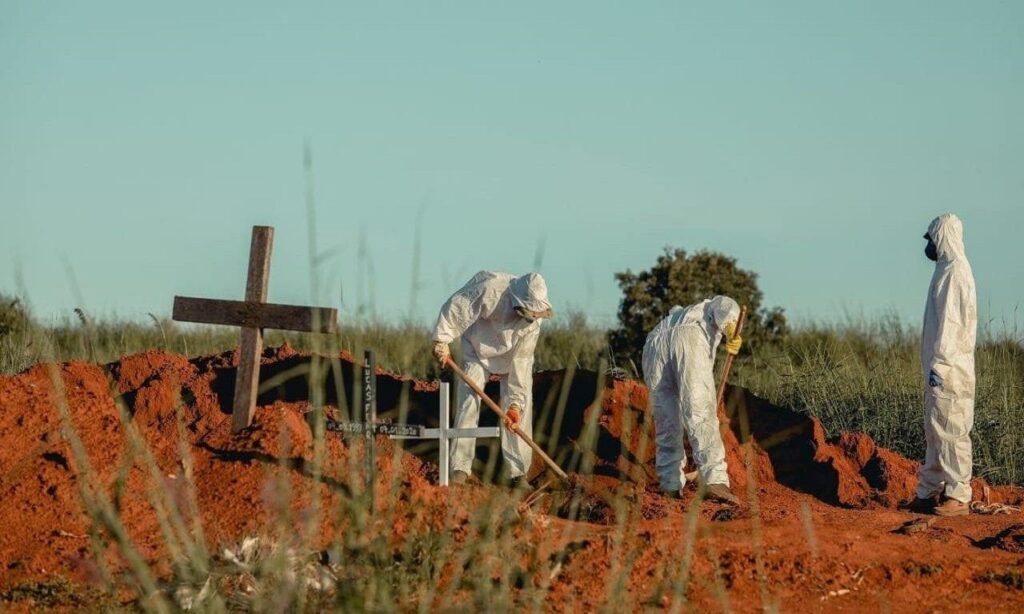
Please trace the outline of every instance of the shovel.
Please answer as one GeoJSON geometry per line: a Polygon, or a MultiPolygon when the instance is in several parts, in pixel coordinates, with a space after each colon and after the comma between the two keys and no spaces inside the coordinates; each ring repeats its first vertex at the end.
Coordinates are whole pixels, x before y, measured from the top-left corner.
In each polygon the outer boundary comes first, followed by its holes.
{"type": "MultiPolygon", "coordinates": [[[[728,354],[725,362],[717,396],[716,412],[723,403],[726,386],[735,357],[733,354],[728,354]]],[[[742,306],[736,328],[736,334],[741,335],[745,322],[747,314],[747,306],[742,306]]],[[[693,481],[699,476],[696,470],[691,472],[687,472],[683,475],[687,481],[693,481]]]]}
{"type": "MultiPolygon", "coordinates": [[[[468,376],[449,356],[446,360],[446,365],[450,367],[485,404],[499,416],[503,427],[508,428],[504,423],[506,412],[496,403],[478,386],[468,376]]],[[[517,426],[510,430],[531,447],[540,457],[553,473],[566,484],[572,483],[569,477],[543,450],[535,441],[517,426]]]]}

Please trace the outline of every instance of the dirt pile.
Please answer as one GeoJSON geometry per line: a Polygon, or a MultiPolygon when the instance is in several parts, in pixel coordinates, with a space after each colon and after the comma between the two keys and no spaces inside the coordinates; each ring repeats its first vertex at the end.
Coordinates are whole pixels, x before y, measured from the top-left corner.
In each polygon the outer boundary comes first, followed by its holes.
{"type": "MultiPolygon", "coordinates": [[[[752,478],[761,487],[780,486],[811,495],[827,503],[857,508],[894,507],[913,498],[919,464],[879,445],[862,433],[844,433],[828,438],[817,419],[770,403],[739,387],[728,389],[724,411],[719,414],[731,483],[742,491],[752,478]]],[[[571,383],[561,431],[541,418],[541,432],[558,433],[557,448],[564,458],[570,446],[580,460],[570,467],[575,470],[592,468],[593,472],[649,486],[657,482],[654,470],[655,451],[653,421],[647,409],[647,391],[641,382],[614,380],[606,383],[597,402],[588,390],[596,390],[596,377],[591,372],[576,376],[571,383]],[[589,434],[593,441],[587,441],[587,425],[596,425],[596,432],[589,434]]],[[[562,389],[565,372],[539,373],[534,398],[542,399],[562,389]]],[[[981,497],[986,483],[978,478],[974,484],[977,497],[981,497]]]]}
{"type": "MultiPolygon", "coordinates": [[[[916,484],[917,463],[881,447],[865,434],[844,433],[829,439],[817,419],[771,404],[743,389],[730,389],[720,421],[732,483],[742,490],[752,476],[760,484],[778,484],[834,504],[855,507],[881,506],[892,507],[911,498],[916,484]]],[[[600,378],[591,371],[548,371],[535,376],[535,429],[538,441],[568,471],[612,477],[647,487],[656,481],[654,465],[655,444],[646,388],[639,382],[600,378]]],[[[178,393],[175,382],[190,382],[180,389],[193,420],[192,427],[213,430],[229,412],[236,360],[232,353],[189,361],[180,356],[147,353],[128,357],[108,368],[127,404],[147,428],[159,427],[172,416],[178,393]]],[[[379,419],[437,427],[438,385],[379,371],[378,378],[379,419]]],[[[259,405],[304,403],[310,400],[307,377],[311,359],[285,346],[267,351],[260,376],[263,382],[279,382],[259,396],[259,405]]],[[[353,396],[357,367],[346,358],[327,377],[325,402],[345,417],[357,401],[353,396]]],[[[479,442],[478,457],[482,468],[499,453],[493,442],[479,442]]],[[[435,447],[422,443],[415,445],[421,458],[436,464],[435,447]]],[[[496,417],[483,410],[481,425],[497,425],[496,417]]],[[[498,382],[491,381],[485,392],[498,399],[498,382]]],[[[530,474],[537,475],[544,469],[537,458],[530,474]]]]}
{"type": "MultiPolygon", "coordinates": [[[[318,486],[311,479],[313,454],[308,402],[274,399],[261,406],[250,429],[236,436],[230,433],[230,400],[221,393],[233,379],[236,356],[230,353],[191,360],[172,354],[150,351],[105,366],[77,363],[51,366],[39,365],[18,375],[0,379],[0,518],[16,520],[0,536],[1,575],[5,582],[42,577],[58,569],[77,579],[99,577],[90,545],[90,522],[82,506],[81,488],[105,490],[142,558],[163,573],[169,572],[160,520],[153,510],[152,476],[144,457],[150,454],[160,475],[158,487],[180,499],[179,508],[187,513],[189,496],[182,451],[191,459],[196,505],[201,511],[204,531],[210,544],[225,544],[266,529],[283,512],[299,520],[317,495],[324,510],[342,504],[355,488],[362,489],[365,463],[360,446],[346,447],[340,438],[329,438],[325,455],[334,472],[320,476],[318,486]],[[65,411],[87,456],[88,472],[65,436],[61,413],[65,411]],[[133,430],[148,444],[146,450],[131,445],[133,430]]],[[[390,442],[381,439],[377,463],[379,500],[394,498],[387,489],[397,484],[402,504],[392,506],[391,530],[397,539],[407,531],[437,529],[440,518],[458,513],[437,511],[449,504],[428,479],[429,470],[414,455],[390,453],[390,442]]],[[[266,376],[292,366],[296,355],[286,348],[266,352],[266,376]]],[[[321,531],[325,544],[343,527],[328,521],[321,531]]],[[[107,564],[121,559],[116,549],[106,549],[107,564]]],[[[282,394],[294,393],[285,385],[282,394]]]]}
{"type": "MultiPolygon", "coordinates": [[[[346,355],[335,361],[314,360],[285,346],[264,351],[259,404],[252,428],[235,436],[230,431],[231,396],[237,363],[235,352],[191,359],[157,350],[129,356],[113,364],[38,365],[14,377],[0,377],[0,517],[9,521],[0,538],[0,586],[59,573],[82,581],[102,575],[91,545],[91,523],[82,506],[81,490],[107,492],[140,556],[162,574],[171,572],[161,520],[154,511],[154,478],[143,459],[150,454],[158,472],[158,488],[173,495],[186,515],[197,509],[208,544],[231,544],[287,517],[300,524],[316,501],[325,509],[350,504],[365,482],[365,459],[361,446],[331,435],[324,452],[329,470],[317,473],[310,427],[308,374],[313,370],[325,374],[325,401],[333,417],[344,419],[354,405],[358,368],[346,355]],[[69,441],[80,439],[94,477],[89,479],[69,441]],[[72,422],[75,437],[64,429],[63,415],[72,422]],[[146,448],[132,445],[136,432],[146,448]],[[191,470],[195,492],[184,477],[191,470]]],[[[630,591],[658,593],[667,560],[682,560],[681,541],[687,522],[682,506],[658,494],[654,469],[653,425],[643,384],[605,378],[590,371],[539,372],[535,379],[535,430],[538,440],[564,468],[579,475],[591,497],[551,503],[563,517],[586,519],[590,524],[553,518],[528,529],[530,539],[549,539],[566,566],[551,589],[598,605],[604,594],[593,573],[608,573],[607,551],[612,529],[625,510],[637,517],[636,533],[623,542],[637,551],[630,591]]],[[[778,544],[801,548],[801,553],[779,553],[776,571],[805,579],[793,585],[813,592],[847,571],[844,556],[874,557],[874,553],[840,546],[859,523],[869,523],[865,535],[885,535],[906,516],[892,508],[913,495],[917,464],[854,433],[828,438],[817,420],[770,404],[741,388],[732,388],[721,420],[731,478],[738,493],[758,501],[760,517],[778,544]],[[818,538],[807,532],[808,523],[819,527],[822,548],[837,558],[808,577],[807,544],[818,538]],[[843,516],[865,508],[874,509],[873,516],[843,516]],[[797,501],[808,516],[798,516],[797,501]]],[[[396,545],[407,536],[447,532],[466,540],[466,519],[499,492],[488,488],[451,491],[436,487],[436,447],[427,442],[405,441],[409,454],[378,437],[376,499],[383,506],[372,519],[396,545]]],[[[438,385],[377,371],[380,420],[437,426],[438,385]]],[[[974,532],[941,542],[978,552],[1011,554],[1022,551],[1019,525],[1003,520],[987,520],[974,532]]],[[[737,586],[746,586],[758,560],[747,534],[711,533],[715,560],[728,562],[728,569],[706,573],[728,573],[737,586]]],[[[876,583],[889,587],[905,557],[930,543],[892,541],[893,559],[876,583]]],[[[341,515],[327,519],[317,535],[324,545],[349,530],[341,515]]],[[[731,520],[737,531],[749,529],[749,515],[725,515],[712,507],[706,520],[731,520]]],[[[481,468],[500,457],[496,441],[477,442],[481,468]]],[[[124,553],[105,547],[99,560],[116,568],[124,553]]],[[[1012,500],[1010,490],[993,488],[993,500],[1012,500]]],[[[495,417],[484,411],[482,425],[496,424],[495,417]]],[[[486,392],[498,396],[498,383],[489,381],[486,392]]]]}

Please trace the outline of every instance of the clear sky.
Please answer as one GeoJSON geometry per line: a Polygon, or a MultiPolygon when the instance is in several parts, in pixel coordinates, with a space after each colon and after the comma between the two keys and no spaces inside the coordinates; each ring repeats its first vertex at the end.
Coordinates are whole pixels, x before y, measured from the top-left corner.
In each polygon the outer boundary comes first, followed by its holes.
{"type": "Polygon", "coordinates": [[[134,318],[169,313],[173,294],[241,299],[251,225],[276,226],[270,300],[309,303],[311,294],[303,143],[311,146],[321,303],[341,306],[343,318],[372,299],[376,315],[430,319],[446,296],[479,268],[526,272],[539,260],[557,309],[576,308],[609,323],[619,302],[613,272],[648,267],[665,246],[722,250],[759,274],[767,305],[782,305],[798,320],[894,310],[912,322],[919,321],[930,273],[921,236],[934,215],[950,210],[963,217],[983,317],[1010,318],[1024,306],[1024,2],[412,2],[3,2],[0,6],[0,292],[17,293],[20,281],[39,315],[57,317],[82,301],[90,312],[134,318]]]}

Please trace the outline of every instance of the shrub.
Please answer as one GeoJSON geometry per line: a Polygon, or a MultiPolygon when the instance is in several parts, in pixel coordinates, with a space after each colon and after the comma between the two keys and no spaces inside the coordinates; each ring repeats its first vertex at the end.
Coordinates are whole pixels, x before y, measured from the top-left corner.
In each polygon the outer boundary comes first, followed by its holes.
{"type": "Polygon", "coordinates": [[[24,332],[31,326],[31,318],[29,313],[19,298],[11,298],[0,294],[0,338],[24,332]]]}
{"type": "Polygon", "coordinates": [[[666,249],[651,269],[636,274],[629,270],[614,275],[623,294],[618,313],[620,327],[610,332],[609,342],[619,366],[625,366],[626,361],[632,360],[637,371],[646,335],[676,305],[690,305],[715,295],[727,295],[749,308],[744,335],[745,339],[755,343],[783,338],[789,332],[782,308],[761,309],[763,295],[758,286],[756,273],[739,268],[735,259],[719,253],[704,250],[688,255],[684,249],[666,249]]]}

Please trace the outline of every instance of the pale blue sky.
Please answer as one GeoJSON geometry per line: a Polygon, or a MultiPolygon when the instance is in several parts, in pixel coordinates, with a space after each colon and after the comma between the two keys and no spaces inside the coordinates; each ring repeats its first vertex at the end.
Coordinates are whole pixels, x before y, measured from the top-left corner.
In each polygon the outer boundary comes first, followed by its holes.
{"type": "Polygon", "coordinates": [[[51,318],[77,305],[67,269],[72,269],[87,310],[135,318],[168,313],[174,293],[241,299],[251,224],[277,227],[269,297],[279,303],[311,300],[302,149],[307,140],[314,154],[317,237],[323,260],[324,304],[341,305],[343,319],[368,297],[366,271],[372,267],[376,312],[389,319],[409,313],[417,213],[423,208],[420,286],[414,314],[427,322],[447,295],[479,268],[528,272],[543,245],[542,264],[557,309],[579,308],[603,323],[612,322],[619,295],[613,272],[648,267],[665,245],[722,250],[759,273],[768,304],[782,305],[796,318],[836,319],[845,311],[871,314],[890,309],[918,322],[931,269],[922,255],[924,229],[934,215],[951,209],[963,218],[983,316],[1009,317],[1024,304],[1021,234],[1024,218],[1024,2],[872,2],[438,3],[54,2],[2,1],[0,14],[0,291],[15,293],[19,274],[38,313],[51,318]]]}

